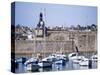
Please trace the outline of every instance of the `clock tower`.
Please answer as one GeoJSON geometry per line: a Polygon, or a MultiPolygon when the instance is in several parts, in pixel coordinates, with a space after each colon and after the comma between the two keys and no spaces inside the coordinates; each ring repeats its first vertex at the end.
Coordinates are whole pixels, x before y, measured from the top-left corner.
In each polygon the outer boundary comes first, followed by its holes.
{"type": "Polygon", "coordinates": [[[39,37],[43,37],[44,36],[44,32],[47,31],[45,29],[45,27],[46,29],[45,24],[43,20],[43,16],[42,12],[40,12],[39,19],[39,21],[35,30],[36,36],[39,37]]]}

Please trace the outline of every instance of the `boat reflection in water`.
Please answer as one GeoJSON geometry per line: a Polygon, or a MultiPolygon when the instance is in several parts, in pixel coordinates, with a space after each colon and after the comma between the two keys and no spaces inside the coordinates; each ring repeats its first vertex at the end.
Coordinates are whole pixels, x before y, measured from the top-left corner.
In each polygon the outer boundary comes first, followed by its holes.
{"type": "Polygon", "coordinates": [[[31,58],[27,60],[26,61],[24,64],[22,62],[18,62],[17,66],[18,66],[16,69],[16,73],[20,73],[31,72],[40,72],[55,71],[60,71],[75,70],[79,70],[86,69],[84,70],[89,69],[96,69],[97,67],[97,58],[95,59],[94,60],[92,55],[92,58],[86,58],[82,56],[79,56],[76,60],[76,56],[72,58],[71,56],[69,60],[68,61],[68,57],[66,60],[64,56],[64,58],[59,57],[59,55],[56,59],[56,55],[54,58],[54,56],[50,57],[49,55],[50,58],[47,57],[42,59],[41,61],[36,60],[38,59],[31,58]],[[83,57],[81,60],[80,57],[83,57]]]}

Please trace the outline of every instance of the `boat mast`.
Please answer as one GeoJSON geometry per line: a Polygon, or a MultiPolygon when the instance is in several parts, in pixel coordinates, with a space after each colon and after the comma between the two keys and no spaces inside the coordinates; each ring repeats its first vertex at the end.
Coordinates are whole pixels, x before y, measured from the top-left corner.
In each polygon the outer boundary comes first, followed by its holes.
{"type": "Polygon", "coordinates": [[[35,48],[36,44],[36,37],[35,30],[33,30],[34,34],[34,38],[33,36],[34,40],[33,39],[34,43],[34,50],[32,56],[33,58],[35,53],[36,47],[35,48]]]}
{"type": "Polygon", "coordinates": [[[46,9],[44,7],[44,19],[45,23],[43,29],[44,33],[43,31],[44,35],[43,33],[44,43],[44,49],[43,56],[45,56],[46,48],[46,38],[45,34],[46,36],[45,30],[46,32],[45,28],[46,20],[46,9]]]}

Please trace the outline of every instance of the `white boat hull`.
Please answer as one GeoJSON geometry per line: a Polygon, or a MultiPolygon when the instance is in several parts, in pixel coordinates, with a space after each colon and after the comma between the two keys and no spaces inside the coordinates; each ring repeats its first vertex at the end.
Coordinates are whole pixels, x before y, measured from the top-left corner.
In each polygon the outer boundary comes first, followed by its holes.
{"type": "Polygon", "coordinates": [[[65,65],[66,64],[66,60],[61,59],[56,61],[55,60],[55,64],[60,64],[65,65]]]}
{"type": "Polygon", "coordinates": [[[73,63],[78,64],[83,60],[73,60],[73,63]]]}
{"type": "Polygon", "coordinates": [[[78,64],[80,64],[80,66],[88,66],[89,65],[89,61],[82,61],[78,64]]]}
{"type": "Polygon", "coordinates": [[[35,71],[39,69],[40,68],[38,64],[31,64],[33,63],[29,64],[26,66],[25,65],[25,70],[28,71],[35,71]]]}
{"type": "Polygon", "coordinates": [[[42,61],[37,64],[42,68],[43,67],[52,67],[52,62],[48,61],[42,61]]]}

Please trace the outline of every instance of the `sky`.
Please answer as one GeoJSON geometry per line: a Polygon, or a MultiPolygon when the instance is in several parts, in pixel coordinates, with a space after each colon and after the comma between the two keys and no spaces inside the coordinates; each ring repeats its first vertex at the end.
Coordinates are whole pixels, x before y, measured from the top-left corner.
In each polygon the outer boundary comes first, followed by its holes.
{"type": "Polygon", "coordinates": [[[36,27],[38,22],[39,22],[39,15],[41,11],[43,14],[43,18],[45,22],[46,27],[47,26],[52,26],[50,27],[57,26],[62,26],[62,25],[66,27],[69,27],[73,25],[73,26],[77,26],[78,24],[82,26],[90,25],[92,24],[96,24],[97,26],[97,7],[91,6],[86,6],[72,5],[68,5],[56,4],[52,4],[38,3],[22,2],[16,2],[15,5],[15,25],[19,25],[18,24],[25,26],[32,27],[36,27]]]}

